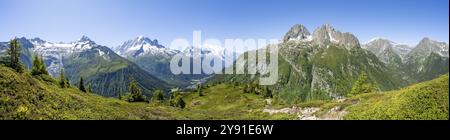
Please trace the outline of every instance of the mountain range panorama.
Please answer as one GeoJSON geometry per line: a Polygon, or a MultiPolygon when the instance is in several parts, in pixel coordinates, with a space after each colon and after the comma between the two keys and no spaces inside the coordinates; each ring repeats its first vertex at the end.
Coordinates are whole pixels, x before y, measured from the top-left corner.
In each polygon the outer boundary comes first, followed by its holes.
{"type": "MultiPolygon", "coordinates": [[[[412,47],[396,43],[387,39],[377,38],[362,45],[353,34],[346,32],[341,32],[328,24],[319,27],[311,34],[305,26],[298,24],[292,27],[285,35],[282,42],[276,45],[280,48],[279,67],[280,71],[279,82],[270,88],[278,92],[283,99],[292,101],[299,100],[311,100],[325,98],[338,98],[345,96],[358,75],[363,71],[367,73],[372,81],[382,90],[396,89],[406,85],[432,79],[448,72],[448,44],[424,38],[417,45],[412,47]]],[[[169,62],[173,54],[191,52],[191,50],[174,50],[159,44],[158,40],[140,36],[127,41],[120,45],[108,47],[97,44],[86,36],[82,36],[79,40],[67,43],[60,42],[56,43],[48,42],[39,38],[28,39],[23,37],[18,39],[22,46],[22,54],[21,59],[27,68],[31,68],[33,55],[41,55],[50,74],[57,77],[61,68],[65,69],[65,75],[69,76],[71,83],[77,83],[80,76],[86,78],[86,83],[92,84],[93,90],[100,95],[113,97],[126,92],[131,78],[136,79],[146,95],[151,96],[152,91],[156,89],[168,90],[177,87],[186,87],[196,83],[192,82],[209,76],[207,75],[174,75],[170,73],[169,62]]],[[[238,75],[215,75],[210,81],[236,82],[247,83],[255,80],[255,77],[238,75]]],[[[221,58],[229,58],[220,47],[218,49],[213,47],[208,50],[203,50],[198,59],[202,59],[205,55],[221,58]]],[[[0,51],[4,53],[8,45],[8,42],[0,42],[0,51]]],[[[235,59],[245,59],[245,53],[235,59]]],[[[235,61],[231,59],[222,61],[235,61]]]]}
{"type": "MultiPolygon", "coordinates": [[[[276,45],[279,49],[279,78],[277,84],[271,87],[279,93],[280,98],[292,102],[304,101],[322,99],[338,99],[343,97],[350,92],[352,85],[361,73],[367,73],[371,82],[375,84],[380,91],[397,89],[406,85],[432,79],[442,74],[448,73],[448,44],[441,42],[433,41],[427,38],[423,40],[430,40],[426,43],[422,40],[417,47],[411,48],[388,41],[376,39],[366,44],[360,44],[358,40],[353,34],[346,32],[341,32],[328,24],[318,27],[311,35],[307,28],[300,24],[296,24],[285,35],[282,42],[276,45]],[[425,45],[426,51],[420,51],[425,45]],[[390,63],[393,60],[398,63],[390,63]]],[[[217,82],[229,82],[248,83],[257,82],[258,76],[240,75],[217,75],[210,81],[217,82]]],[[[247,58],[241,55],[238,60],[247,58]]]]}

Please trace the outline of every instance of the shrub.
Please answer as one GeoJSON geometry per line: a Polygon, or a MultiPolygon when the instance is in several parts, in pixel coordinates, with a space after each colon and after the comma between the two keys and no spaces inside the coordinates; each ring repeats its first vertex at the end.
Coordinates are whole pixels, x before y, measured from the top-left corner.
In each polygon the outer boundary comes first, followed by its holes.
{"type": "Polygon", "coordinates": [[[130,102],[145,102],[146,100],[144,96],[142,94],[141,88],[139,86],[137,81],[133,79],[130,83],[129,86],[129,93],[130,93],[128,98],[126,99],[130,102]]]}
{"type": "Polygon", "coordinates": [[[155,90],[153,94],[152,100],[157,102],[161,102],[164,101],[164,94],[162,90],[155,90]]]}

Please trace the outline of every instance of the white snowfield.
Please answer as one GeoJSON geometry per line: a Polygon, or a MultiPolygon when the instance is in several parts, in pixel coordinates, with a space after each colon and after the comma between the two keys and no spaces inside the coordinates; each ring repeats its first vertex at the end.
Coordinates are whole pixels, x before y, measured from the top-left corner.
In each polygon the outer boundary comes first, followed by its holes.
{"type": "MultiPolygon", "coordinates": [[[[62,60],[66,56],[68,56],[74,53],[80,53],[84,51],[92,49],[98,45],[87,37],[85,36],[84,36],[78,40],[73,42],[65,43],[61,42],[55,43],[44,41],[38,38],[32,39],[30,39],[30,41],[33,45],[32,51],[43,57],[43,58],[47,65],[47,69],[51,75],[55,76],[59,74],[60,70],[63,66],[64,65],[62,60]]],[[[110,58],[106,55],[109,52],[105,52],[99,49],[96,49],[98,53],[98,55],[102,57],[107,60],[110,58]]]]}

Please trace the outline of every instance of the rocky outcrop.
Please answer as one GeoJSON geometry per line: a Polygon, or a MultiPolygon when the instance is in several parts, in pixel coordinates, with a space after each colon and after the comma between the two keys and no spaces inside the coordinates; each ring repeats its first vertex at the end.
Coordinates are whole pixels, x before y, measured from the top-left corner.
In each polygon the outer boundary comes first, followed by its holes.
{"type": "Polygon", "coordinates": [[[360,44],[358,39],[352,34],[347,32],[343,33],[334,29],[331,25],[327,24],[324,25],[316,29],[313,34],[313,42],[318,45],[321,46],[332,44],[336,44],[340,46],[343,46],[347,48],[356,47],[360,47],[360,44]]]}
{"type": "Polygon", "coordinates": [[[311,34],[310,33],[306,27],[300,24],[295,24],[285,35],[283,41],[286,42],[292,40],[305,40],[309,38],[311,34]]]}

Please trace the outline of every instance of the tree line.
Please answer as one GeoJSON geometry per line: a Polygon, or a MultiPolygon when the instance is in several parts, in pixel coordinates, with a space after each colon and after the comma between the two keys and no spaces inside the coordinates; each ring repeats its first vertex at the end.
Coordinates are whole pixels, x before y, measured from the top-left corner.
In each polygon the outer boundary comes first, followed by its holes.
{"type": "MultiPolygon", "coordinates": [[[[127,95],[123,97],[120,93],[119,95],[119,99],[125,100],[129,102],[151,102],[159,104],[165,102],[164,91],[159,89],[155,90],[153,93],[151,100],[149,100],[142,94],[142,90],[137,81],[133,79],[131,79],[131,81],[128,87],[128,95],[127,95]]],[[[176,91],[172,93],[167,102],[171,106],[177,107],[184,108],[186,104],[182,98],[182,95],[178,92],[176,91]]]]}

